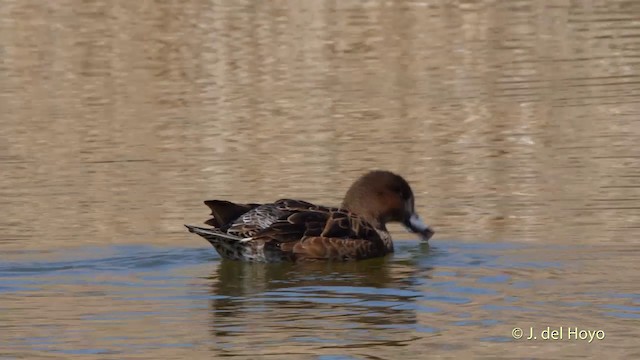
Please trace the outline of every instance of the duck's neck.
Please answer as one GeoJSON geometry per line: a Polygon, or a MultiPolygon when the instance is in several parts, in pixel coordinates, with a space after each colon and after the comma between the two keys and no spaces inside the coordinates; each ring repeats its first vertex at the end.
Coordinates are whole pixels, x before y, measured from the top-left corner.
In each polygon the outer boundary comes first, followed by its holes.
{"type": "Polygon", "coordinates": [[[371,225],[377,229],[386,231],[385,222],[378,212],[366,206],[361,204],[360,201],[347,201],[345,200],[341,207],[357,215],[361,218],[365,220],[371,225]]]}

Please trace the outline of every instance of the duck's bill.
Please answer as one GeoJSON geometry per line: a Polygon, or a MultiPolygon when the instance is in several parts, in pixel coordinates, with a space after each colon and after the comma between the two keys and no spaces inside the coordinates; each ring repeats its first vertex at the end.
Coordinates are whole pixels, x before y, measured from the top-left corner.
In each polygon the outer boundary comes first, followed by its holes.
{"type": "Polygon", "coordinates": [[[404,225],[409,231],[419,234],[424,241],[429,240],[434,234],[433,229],[422,221],[422,219],[415,213],[405,220],[404,225]]]}

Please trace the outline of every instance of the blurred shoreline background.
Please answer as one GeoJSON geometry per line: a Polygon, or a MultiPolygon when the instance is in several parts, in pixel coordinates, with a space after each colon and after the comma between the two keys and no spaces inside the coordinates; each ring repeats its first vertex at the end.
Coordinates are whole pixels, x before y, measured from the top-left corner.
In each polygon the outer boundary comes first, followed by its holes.
{"type": "Polygon", "coordinates": [[[640,134],[640,42],[639,3],[635,1],[413,1],[401,2],[351,1],[271,2],[237,1],[64,1],[48,2],[4,0],[0,14],[0,109],[0,149],[3,249],[79,246],[88,243],[202,244],[185,240],[181,223],[202,221],[207,215],[202,199],[219,198],[240,201],[270,201],[282,197],[296,197],[331,205],[338,204],[351,181],[363,172],[377,167],[396,171],[407,177],[415,189],[419,210],[439,232],[438,237],[477,241],[529,241],[563,243],[637,242],[640,226],[640,153],[636,144],[640,134]]]}

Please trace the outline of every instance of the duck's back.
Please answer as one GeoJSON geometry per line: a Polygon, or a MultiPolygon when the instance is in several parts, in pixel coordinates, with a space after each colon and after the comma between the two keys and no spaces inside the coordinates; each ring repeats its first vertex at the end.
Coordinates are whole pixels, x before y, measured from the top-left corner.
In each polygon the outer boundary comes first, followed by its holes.
{"type": "MultiPolygon", "coordinates": [[[[250,207],[246,212],[237,215],[235,219],[227,220],[225,224],[217,227],[221,231],[242,238],[261,236],[269,237],[275,240],[288,241],[299,239],[305,236],[319,236],[345,238],[366,238],[376,237],[377,233],[366,222],[344,209],[317,205],[301,200],[281,199],[271,203],[262,204],[250,207]]],[[[220,222],[225,221],[221,217],[220,222]]],[[[215,217],[216,211],[213,211],[215,217]]]]}

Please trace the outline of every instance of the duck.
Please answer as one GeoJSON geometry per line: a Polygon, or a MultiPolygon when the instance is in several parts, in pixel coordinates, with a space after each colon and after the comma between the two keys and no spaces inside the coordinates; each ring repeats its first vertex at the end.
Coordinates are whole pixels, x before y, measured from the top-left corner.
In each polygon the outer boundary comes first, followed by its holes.
{"type": "Polygon", "coordinates": [[[387,170],[372,170],[359,177],[348,189],[340,206],[334,207],[318,205],[302,200],[282,199],[269,203],[236,203],[225,200],[207,200],[203,203],[210,208],[212,217],[204,223],[212,228],[185,225],[189,232],[197,234],[209,242],[223,259],[254,262],[353,261],[386,256],[394,251],[393,241],[385,224],[398,221],[410,232],[418,234],[422,240],[427,241],[435,234],[434,230],[424,222],[416,212],[414,194],[408,182],[401,176],[387,170]]]}

